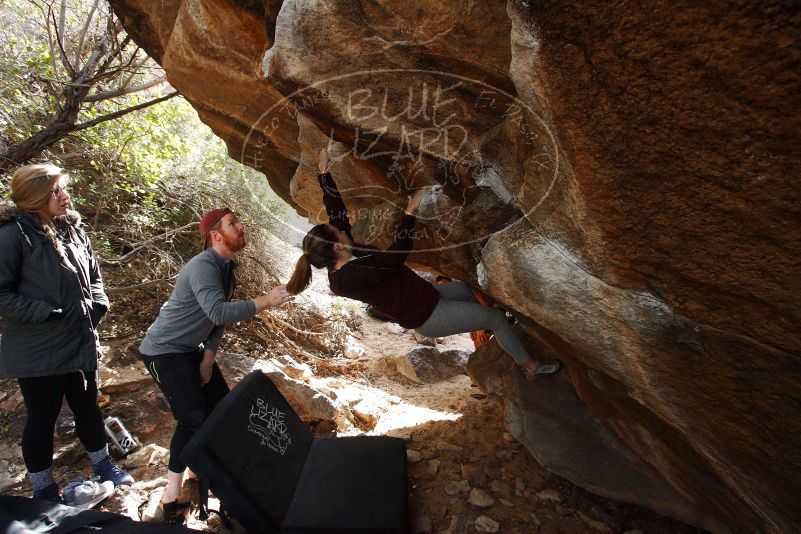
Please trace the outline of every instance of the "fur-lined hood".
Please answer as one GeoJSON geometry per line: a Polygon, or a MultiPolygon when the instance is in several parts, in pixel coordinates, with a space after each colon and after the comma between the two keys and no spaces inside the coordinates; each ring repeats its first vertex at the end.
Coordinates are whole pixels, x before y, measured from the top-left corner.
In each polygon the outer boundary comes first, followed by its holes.
{"type": "MultiPolygon", "coordinates": [[[[14,203],[10,201],[0,201],[0,226],[12,221],[24,212],[18,209],[14,203]]],[[[82,223],[81,215],[76,211],[72,210],[68,210],[65,217],[66,221],[75,228],[79,228],[82,223]]]]}
{"type": "Polygon", "coordinates": [[[16,206],[13,202],[7,201],[2,201],[0,204],[0,226],[12,220],[17,210],[16,206]]]}

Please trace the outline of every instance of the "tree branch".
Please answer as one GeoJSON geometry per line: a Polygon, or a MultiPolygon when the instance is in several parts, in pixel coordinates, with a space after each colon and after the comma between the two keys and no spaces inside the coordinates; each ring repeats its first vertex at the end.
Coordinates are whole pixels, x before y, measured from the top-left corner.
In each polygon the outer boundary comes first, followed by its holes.
{"type": "Polygon", "coordinates": [[[180,227],[164,232],[151,237],[137,245],[130,251],[116,259],[108,260],[101,259],[99,260],[101,264],[110,265],[119,265],[123,263],[134,254],[146,247],[150,244],[160,239],[165,239],[173,235],[181,233],[193,226],[198,225],[198,222],[192,222],[180,227]]]}
{"type": "MultiPolygon", "coordinates": [[[[55,19],[55,15],[51,9],[49,13],[53,21],[55,32],[56,42],[58,46],[60,58],[65,69],[70,77],[74,77],[76,72],[72,65],[70,64],[63,45],[63,32],[59,30],[60,23],[55,19]]],[[[62,9],[65,9],[65,3],[62,2],[62,9]]],[[[48,27],[49,29],[49,22],[48,27]]]]}
{"type": "Polygon", "coordinates": [[[165,96],[148,101],[141,104],[98,117],[89,121],[77,125],[70,131],[78,131],[95,126],[100,123],[118,118],[132,112],[140,110],[162,102],[177,96],[179,93],[176,91],[165,96]]]}
{"type": "Polygon", "coordinates": [[[245,254],[245,257],[258,265],[276,282],[280,282],[280,278],[263,262],[255,256],[249,254],[245,254]]]}
{"type": "Polygon", "coordinates": [[[74,98],[66,103],[63,111],[59,113],[59,117],[47,127],[26,140],[7,148],[5,152],[0,155],[0,173],[7,172],[10,168],[23,163],[38,155],[68,134],[85,129],[106,121],[115,119],[130,113],[159,103],[178,95],[177,91],[165,96],[134,106],[111,113],[80,124],[75,125],[73,115],[77,115],[77,107],[74,98]]]}
{"type": "Polygon", "coordinates": [[[66,0],[61,0],[59,15],[59,19],[57,23],[57,30],[62,37],[65,33],[66,11],[67,4],[66,0]]]}
{"type": "Polygon", "coordinates": [[[128,87],[121,87],[114,90],[106,91],[88,95],[84,100],[84,102],[96,102],[134,93],[155,87],[166,82],[166,77],[160,77],[139,85],[128,87]]]}
{"type": "MultiPolygon", "coordinates": [[[[119,84],[118,88],[126,88],[137,74],[143,74],[144,70],[150,70],[142,68],[150,58],[146,55],[141,61],[133,62],[136,55],[140,48],[137,48],[132,55],[129,62],[130,68],[129,70],[127,66],[120,70],[124,70],[128,69],[128,74],[119,84]]],[[[164,77],[163,75],[158,77],[164,77]]]]}
{"type": "MultiPolygon", "coordinates": [[[[275,321],[281,324],[289,329],[294,332],[301,335],[308,336],[323,336],[327,334],[327,332],[314,332],[303,330],[297,328],[291,324],[281,319],[276,316],[271,312],[267,312],[265,315],[269,317],[271,321],[275,321]]],[[[263,320],[264,320],[260,317],[259,318],[263,320]]]]}
{"type": "MultiPolygon", "coordinates": [[[[131,65],[137,53],[141,48],[137,47],[129,59],[124,63],[112,70],[108,70],[108,66],[114,58],[121,55],[124,50],[122,49],[118,50],[114,55],[110,56],[109,60],[105,63],[103,71],[98,70],[99,74],[95,77],[89,80],[90,84],[94,85],[105,79],[114,78],[127,71],[131,65]]],[[[135,75],[140,67],[136,65],[130,72],[131,76],[135,75]]],[[[130,40],[127,36],[125,40],[130,40]]],[[[125,42],[126,47],[129,42],[125,42]]]]}
{"type": "MultiPolygon", "coordinates": [[[[113,71],[107,71],[108,68],[114,60],[121,55],[125,48],[131,40],[131,36],[126,36],[118,47],[115,47],[109,55],[98,68],[97,71],[98,75],[87,80],[90,84],[95,84],[99,81],[112,75],[116,75],[120,69],[116,69],[113,71]]],[[[128,64],[130,64],[129,60],[128,64]]]]}
{"type": "Polygon", "coordinates": [[[79,38],[79,43],[76,50],[75,55],[75,64],[76,68],[80,68],[80,61],[84,46],[85,38],[87,34],[100,0],[95,0],[91,9],[88,15],[85,23],[81,31],[79,38]]]}
{"type": "MultiPolygon", "coordinates": [[[[44,8],[37,3],[34,3],[37,7],[42,13],[44,17],[45,21],[45,27],[47,31],[48,39],[48,44],[50,51],[50,58],[52,63],[53,69],[53,75],[58,78],[58,69],[56,59],[56,54],[55,49],[53,43],[53,36],[51,30],[49,21],[50,19],[50,10],[46,11],[45,12],[44,8]]],[[[61,104],[57,101],[58,108],[61,109],[61,104]]]]}
{"type": "Polygon", "coordinates": [[[171,285],[175,279],[177,275],[167,279],[159,279],[141,283],[122,287],[112,288],[105,288],[105,292],[108,294],[115,294],[151,286],[156,285],[166,284],[171,285]]]}

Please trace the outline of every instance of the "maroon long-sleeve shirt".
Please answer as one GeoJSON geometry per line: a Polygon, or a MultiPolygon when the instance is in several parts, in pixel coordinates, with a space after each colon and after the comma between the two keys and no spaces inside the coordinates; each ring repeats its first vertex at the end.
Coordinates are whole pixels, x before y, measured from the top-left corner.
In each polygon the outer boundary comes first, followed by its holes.
{"type": "MultiPolygon", "coordinates": [[[[329,271],[329,285],[334,294],[370,304],[378,311],[395,319],[400,326],[413,329],[422,325],[430,316],[439,301],[440,295],[431,284],[403,264],[413,247],[413,234],[416,216],[405,214],[399,222],[394,243],[385,250],[358,244],[354,244],[353,253],[355,258],[334,271],[329,271]]],[[[330,173],[325,173],[318,176],[330,224],[343,231],[352,239],[351,228],[344,202],[330,173]]]]}

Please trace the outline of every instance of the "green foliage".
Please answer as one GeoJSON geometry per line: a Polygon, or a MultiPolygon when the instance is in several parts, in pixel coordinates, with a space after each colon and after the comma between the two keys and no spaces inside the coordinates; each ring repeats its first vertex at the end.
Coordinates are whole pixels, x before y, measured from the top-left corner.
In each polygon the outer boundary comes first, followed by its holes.
{"type": "MultiPolygon", "coordinates": [[[[42,157],[63,167],[71,176],[70,190],[75,205],[84,217],[101,258],[116,258],[159,235],[198,220],[198,215],[214,207],[227,206],[237,211],[248,226],[253,245],[266,242],[279,229],[275,221],[281,218],[286,208],[269,187],[263,175],[228,158],[225,143],[200,122],[194,109],[184,98],[174,98],[64,137],[42,157]]],[[[62,102],[62,93],[69,84],[69,73],[60,57],[54,58],[52,25],[48,34],[46,0],[0,0],[0,133],[8,144],[18,143],[47,126],[62,102]]],[[[92,19],[88,16],[94,2],[85,0],[69,0],[65,19],[66,53],[74,65],[82,63],[74,58],[85,56],[103,32],[105,18],[97,11],[92,19]],[[83,48],[80,35],[85,26],[87,30],[83,48]]],[[[181,262],[182,255],[195,253],[194,227],[142,249],[141,255],[152,258],[146,265],[153,277],[167,277],[181,262]]],[[[76,122],[80,123],[154,99],[154,91],[147,90],[83,104],[76,122]]],[[[150,67],[125,74],[135,86],[153,75],[150,67]]],[[[92,89],[92,94],[115,89],[102,81],[92,89]]],[[[142,65],[158,66],[137,52],[142,65]]],[[[109,10],[105,2],[98,2],[98,10],[109,10]]],[[[58,17],[59,2],[52,4],[58,17]]]]}
{"type": "MultiPolygon", "coordinates": [[[[180,162],[189,156],[192,139],[182,134],[181,128],[196,126],[189,124],[197,121],[194,111],[184,99],[175,99],[77,133],[62,146],[70,152],[82,146],[85,174],[92,179],[85,180],[87,187],[92,193],[115,197],[118,192],[130,202],[141,203],[146,206],[154,207],[155,188],[158,182],[173,173],[176,162],[180,162]]],[[[135,105],[138,98],[131,94],[131,105],[135,105]]],[[[63,162],[69,167],[69,161],[63,162]]]]}
{"type": "Polygon", "coordinates": [[[13,144],[25,139],[42,127],[47,117],[55,111],[57,99],[49,90],[47,79],[53,79],[55,75],[50,47],[46,43],[46,34],[42,33],[43,27],[37,23],[37,14],[25,9],[25,1],[9,1],[0,8],[0,75],[0,134],[13,144]]]}

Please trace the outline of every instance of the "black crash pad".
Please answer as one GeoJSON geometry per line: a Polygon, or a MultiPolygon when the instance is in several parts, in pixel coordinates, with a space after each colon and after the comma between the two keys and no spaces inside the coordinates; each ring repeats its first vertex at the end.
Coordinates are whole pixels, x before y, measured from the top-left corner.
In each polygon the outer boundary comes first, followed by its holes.
{"type": "Polygon", "coordinates": [[[213,493],[235,518],[251,533],[303,532],[406,533],[407,513],[407,483],[405,447],[403,439],[373,436],[338,438],[315,438],[267,376],[255,370],[245,377],[214,410],[184,449],[182,459],[197,475],[208,479],[213,493]]]}
{"type": "Polygon", "coordinates": [[[27,532],[39,532],[51,534],[64,534],[72,532],[87,532],[100,531],[110,534],[183,534],[201,532],[183,527],[134,521],[128,517],[114,513],[91,510],[83,510],[42,500],[36,500],[25,497],[0,495],[0,533],[11,534],[27,532]]]}

